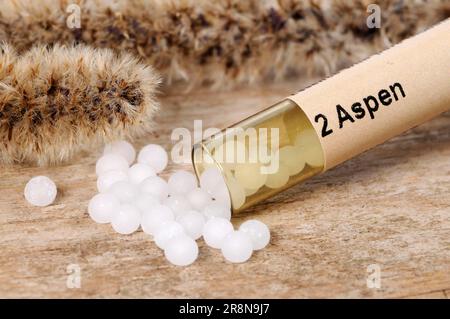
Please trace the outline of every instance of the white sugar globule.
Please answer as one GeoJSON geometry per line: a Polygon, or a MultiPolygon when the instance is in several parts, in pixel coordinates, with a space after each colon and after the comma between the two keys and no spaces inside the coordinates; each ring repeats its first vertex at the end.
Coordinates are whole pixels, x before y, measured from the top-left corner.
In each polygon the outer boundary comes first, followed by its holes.
{"type": "Polygon", "coordinates": [[[116,197],[110,194],[105,193],[103,194],[98,194],[93,197],[90,201],[88,205],[88,212],[90,216],[95,222],[100,223],[108,223],[112,221],[114,214],[120,206],[120,202],[118,201],[116,197]]]}
{"type": "Polygon", "coordinates": [[[248,220],[240,225],[239,230],[247,234],[250,238],[252,242],[253,248],[254,250],[258,250],[262,249],[267,246],[270,240],[270,230],[265,224],[260,221],[256,220],[248,220]]]}
{"type": "Polygon", "coordinates": [[[218,217],[223,218],[229,220],[231,219],[231,210],[223,205],[222,203],[214,202],[212,202],[205,207],[202,212],[207,219],[209,219],[213,217],[218,217]]]}
{"type": "Polygon", "coordinates": [[[133,202],[134,204],[139,210],[142,214],[150,210],[155,206],[160,204],[160,203],[159,199],[149,194],[144,193],[140,192],[137,196],[133,202]]]}
{"type": "Polygon", "coordinates": [[[149,194],[157,198],[161,201],[165,200],[168,196],[169,192],[169,187],[166,181],[160,177],[158,176],[152,176],[154,177],[149,177],[142,181],[139,186],[141,192],[144,193],[149,194]]]}
{"type": "Polygon", "coordinates": [[[168,182],[169,188],[169,193],[172,195],[179,195],[186,194],[197,187],[197,181],[196,177],[192,173],[182,170],[178,170],[173,173],[169,178],[168,182]]]}
{"type": "Polygon", "coordinates": [[[24,192],[25,199],[32,205],[44,207],[49,205],[53,203],[56,197],[57,193],[57,188],[54,182],[49,178],[45,176],[36,176],[29,180],[25,187],[24,192]]]}
{"type": "Polygon", "coordinates": [[[175,237],[177,237],[181,235],[185,235],[185,233],[184,229],[181,224],[175,221],[169,221],[159,230],[156,233],[154,238],[157,246],[162,249],[165,249],[167,242],[171,239],[175,237]]]}
{"type": "Polygon", "coordinates": [[[130,234],[134,232],[139,228],[141,220],[141,214],[139,210],[135,206],[128,204],[122,204],[117,210],[114,214],[111,222],[113,229],[117,232],[121,234],[130,234]]]}
{"type": "Polygon", "coordinates": [[[175,220],[174,214],[170,208],[164,205],[155,205],[150,209],[145,211],[142,215],[141,225],[144,232],[150,235],[155,235],[167,222],[175,220]]]}
{"type": "Polygon", "coordinates": [[[247,261],[251,256],[253,251],[253,247],[252,242],[249,235],[241,231],[233,231],[226,235],[222,242],[221,251],[225,259],[230,262],[235,263],[241,263],[247,261]]]}
{"type": "Polygon", "coordinates": [[[215,201],[221,204],[226,207],[231,208],[231,201],[229,192],[227,186],[220,170],[214,167],[206,169],[201,175],[200,178],[200,182],[201,188],[209,193],[215,201]]]}
{"type": "Polygon", "coordinates": [[[231,177],[227,180],[230,186],[229,190],[230,192],[230,197],[233,198],[232,206],[236,209],[239,208],[245,203],[246,197],[245,189],[243,187],[235,178],[231,177]]]}
{"type": "Polygon", "coordinates": [[[97,176],[99,176],[108,171],[113,170],[118,170],[127,171],[129,167],[127,160],[123,157],[119,155],[113,153],[109,153],[104,155],[97,161],[96,166],[96,172],[97,176]]]}
{"type": "Polygon", "coordinates": [[[221,173],[217,168],[212,167],[207,169],[200,175],[200,184],[201,188],[211,194],[217,189],[223,186],[226,188],[226,186],[221,173]]]}
{"type": "MultiPolygon", "coordinates": [[[[304,159],[298,157],[297,155],[299,152],[297,148],[293,146],[288,145],[283,147],[277,151],[275,157],[278,156],[277,158],[279,159],[280,165],[284,165],[288,168],[290,176],[293,176],[301,172],[305,168],[305,163],[304,159]]],[[[304,152],[300,153],[304,155],[304,152]]]]}
{"type": "Polygon", "coordinates": [[[262,169],[261,165],[252,163],[242,164],[237,165],[235,172],[235,177],[244,188],[251,189],[258,189],[263,186],[266,180],[267,175],[262,173],[261,170],[262,169]]]}
{"type": "Polygon", "coordinates": [[[167,153],[164,148],[159,145],[153,144],[149,144],[141,149],[138,155],[138,162],[144,164],[151,166],[155,171],[157,173],[163,171],[167,165],[168,161],[168,157],[167,153]]]}
{"type": "Polygon", "coordinates": [[[103,154],[111,154],[111,153],[119,155],[123,157],[127,160],[128,164],[131,165],[134,161],[136,157],[136,152],[134,148],[129,142],[122,140],[121,141],[117,141],[110,143],[106,145],[105,146],[103,154]]]}
{"type": "Polygon", "coordinates": [[[231,208],[231,203],[230,194],[226,185],[224,184],[219,184],[211,193],[211,194],[215,202],[219,203],[224,206],[224,207],[231,208]]]}
{"type": "Polygon", "coordinates": [[[183,227],[187,235],[194,239],[195,240],[201,237],[202,235],[203,229],[205,222],[205,218],[202,213],[201,213],[197,211],[189,211],[187,212],[176,219],[178,223],[180,223],[183,227]]]}
{"type": "Polygon", "coordinates": [[[216,217],[217,218],[212,218],[207,221],[204,226],[203,231],[203,237],[207,245],[213,248],[220,249],[224,239],[226,235],[227,235],[233,231],[233,226],[230,221],[224,218],[216,217]]]}
{"type": "Polygon", "coordinates": [[[290,173],[289,168],[283,165],[281,165],[275,173],[267,175],[267,179],[265,183],[266,186],[270,188],[276,189],[281,187],[285,185],[289,181],[290,173]]]}
{"type": "Polygon", "coordinates": [[[200,211],[202,211],[204,208],[206,206],[212,202],[212,199],[209,193],[202,189],[197,187],[187,193],[186,197],[187,199],[190,203],[193,209],[200,211]]]}
{"type": "Polygon", "coordinates": [[[140,163],[136,163],[129,168],[128,173],[128,177],[130,182],[137,185],[149,177],[153,177],[157,175],[156,174],[155,170],[150,166],[145,164],[140,163]]]}
{"type": "Polygon", "coordinates": [[[113,195],[122,203],[129,203],[133,201],[138,195],[139,193],[138,189],[136,185],[127,181],[120,181],[115,183],[109,188],[108,193],[112,194],[113,195]]]}
{"type": "Polygon", "coordinates": [[[103,173],[98,177],[97,182],[97,188],[100,193],[103,193],[108,191],[111,186],[115,183],[119,181],[124,181],[128,180],[128,175],[126,171],[118,170],[111,170],[103,173]]]}
{"type": "Polygon", "coordinates": [[[192,209],[191,205],[187,198],[181,195],[172,195],[163,201],[163,204],[167,205],[174,213],[177,217],[188,211],[192,209]]]}
{"type": "Polygon", "coordinates": [[[197,259],[198,255],[198,246],[196,242],[191,237],[184,235],[182,235],[171,239],[165,244],[164,254],[167,260],[171,263],[177,266],[187,266],[193,263],[197,259]]]}
{"type": "Polygon", "coordinates": [[[323,166],[323,161],[324,161],[322,148],[321,148],[316,132],[312,129],[306,129],[299,134],[296,139],[295,143],[295,147],[297,148],[308,165],[314,167],[319,167],[323,166]]]}
{"type": "Polygon", "coordinates": [[[323,156],[323,152],[320,145],[318,143],[317,145],[310,147],[306,150],[305,149],[304,156],[305,160],[308,165],[314,167],[319,167],[323,166],[323,160],[324,162],[323,156]]]}

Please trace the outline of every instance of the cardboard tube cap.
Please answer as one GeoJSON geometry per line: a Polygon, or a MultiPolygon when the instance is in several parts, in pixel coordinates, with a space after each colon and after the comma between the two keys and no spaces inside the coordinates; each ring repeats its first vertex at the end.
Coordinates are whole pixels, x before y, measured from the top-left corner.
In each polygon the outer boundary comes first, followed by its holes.
{"type": "Polygon", "coordinates": [[[450,109],[450,19],[447,20],[424,32],[331,77],[288,98],[295,102],[303,111],[311,122],[319,137],[324,153],[324,170],[328,169],[389,139],[450,109]]]}

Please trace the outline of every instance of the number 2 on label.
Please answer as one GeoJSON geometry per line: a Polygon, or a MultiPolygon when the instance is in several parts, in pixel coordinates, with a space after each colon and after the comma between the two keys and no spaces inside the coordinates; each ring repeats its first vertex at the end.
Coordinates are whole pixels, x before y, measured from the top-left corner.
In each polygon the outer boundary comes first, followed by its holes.
{"type": "Polygon", "coordinates": [[[333,131],[333,130],[328,128],[328,121],[325,115],[321,114],[317,114],[314,119],[316,123],[319,123],[321,119],[323,120],[323,124],[321,133],[322,137],[324,137],[332,133],[333,131]]]}

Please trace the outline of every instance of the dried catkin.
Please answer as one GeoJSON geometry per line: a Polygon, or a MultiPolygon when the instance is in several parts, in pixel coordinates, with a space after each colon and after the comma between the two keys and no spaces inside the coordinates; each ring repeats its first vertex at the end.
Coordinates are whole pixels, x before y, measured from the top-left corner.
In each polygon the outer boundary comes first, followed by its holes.
{"type": "Polygon", "coordinates": [[[80,1],[66,0],[0,0],[0,40],[7,40],[21,52],[36,44],[78,43],[130,52],[143,58],[145,62],[159,70],[168,84],[181,83],[190,88],[206,84],[213,88],[233,87],[245,83],[259,83],[309,73],[320,75],[330,75],[347,66],[363,59],[421,31],[450,16],[450,3],[446,0],[425,0],[409,1],[387,0],[377,2],[381,11],[381,29],[367,28],[368,6],[371,2],[364,0],[302,0],[245,0],[177,0],[165,1],[143,0],[121,0],[113,1],[91,0],[80,1]],[[81,29],[69,29],[65,23],[73,11],[66,12],[68,5],[75,2],[79,4],[81,29]]]}
{"type": "Polygon", "coordinates": [[[9,45],[3,44],[0,48],[0,163],[25,162],[41,165],[58,163],[67,160],[76,152],[110,141],[128,136],[133,137],[149,131],[152,127],[152,118],[158,107],[154,95],[160,79],[151,67],[141,64],[136,58],[126,53],[117,54],[109,49],[93,49],[82,45],[71,47],[56,45],[51,48],[38,46],[18,56],[9,45]]]}

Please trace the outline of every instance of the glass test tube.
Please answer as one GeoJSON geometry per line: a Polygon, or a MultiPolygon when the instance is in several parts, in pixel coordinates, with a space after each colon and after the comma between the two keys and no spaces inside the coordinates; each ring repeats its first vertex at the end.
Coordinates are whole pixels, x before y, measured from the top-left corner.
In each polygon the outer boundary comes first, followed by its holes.
{"type": "Polygon", "coordinates": [[[218,168],[222,174],[228,187],[234,212],[242,211],[252,205],[317,174],[323,170],[323,154],[319,139],[305,114],[293,101],[286,99],[215,135],[194,146],[193,156],[194,166],[198,177],[208,168],[213,167],[218,168]]]}

